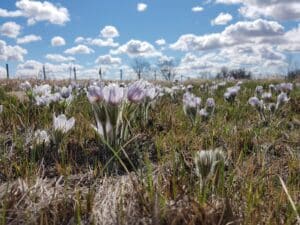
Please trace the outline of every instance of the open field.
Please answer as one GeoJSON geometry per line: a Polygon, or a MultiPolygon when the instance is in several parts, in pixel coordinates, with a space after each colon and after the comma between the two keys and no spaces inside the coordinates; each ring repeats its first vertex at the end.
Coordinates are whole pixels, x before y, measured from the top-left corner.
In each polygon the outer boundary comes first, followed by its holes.
{"type": "Polygon", "coordinates": [[[300,224],[300,90],[299,83],[286,84],[284,80],[232,81],[188,81],[181,84],[139,81],[119,85],[83,82],[69,86],[68,81],[49,82],[50,86],[35,86],[34,80],[27,84],[21,80],[1,81],[0,94],[0,104],[3,108],[0,117],[0,224],[106,224],[168,224],[172,225],[215,224],[300,224]]]}

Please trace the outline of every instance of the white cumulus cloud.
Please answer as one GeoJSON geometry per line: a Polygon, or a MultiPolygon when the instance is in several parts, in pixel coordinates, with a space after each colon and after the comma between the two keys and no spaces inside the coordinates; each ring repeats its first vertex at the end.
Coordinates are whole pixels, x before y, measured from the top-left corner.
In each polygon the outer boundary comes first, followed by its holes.
{"type": "Polygon", "coordinates": [[[104,56],[99,56],[95,61],[96,64],[107,65],[120,65],[122,62],[121,58],[115,57],[110,56],[112,55],[102,55],[104,56]]]}
{"type": "Polygon", "coordinates": [[[59,36],[56,36],[52,38],[51,41],[51,45],[54,46],[64,46],[66,43],[64,39],[65,38],[63,38],[59,36]]]}
{"type": "Polygon", "coordinates": [[[79,44],[81,45],[78,45],[74,47],[68,49],[63,52],[66,54],[73,54],[71,55],[80,54],[90,54],[94,52],[94,50],[85,45],[79,44]]]}
{"type": "Polygon", "coordinates": [[[110,26],[105,26],[100,32],[100,33],[103,38],[114,38],[119,36],[119,33],[116,27],[109,25],[110,26]]]}
{"type": "Polygon", "coordinates": [[[0,40],[0,62],[1,60],[4,61],[12,60],[17,61],[23,61],[24,59],[24,55],[28,54],[27,53],[27,50],[17,45],[15,46],[7,45],[5,41],[0,40]]]}
{"type": "Polygon", "coordinates": [[[192,11],[195,12],[201,12],[205,9],[204,8],[200,6],[196,6],[192,8],[192,11]]]}
{"type": "Polygon", "coordinates": [[[217,3],[228,4],[239,4],[243,5],[239,9],[239,13],[245,17],[255,19],[261,17],[273,18],[277,20],[300,20],[300,0],[216,0],[217,3]]]}
{"type": "Polygon", "coordinates": [[[125,44],[121,46],[117,49],[115,50],[111,50],[111,54],[126,54],[131,57],[139,57],[137,56],[144,57],[154,57],[159,56],[162,54],[154,48],[154,46],[147,42],[138,40],[130,40],[125,44]]]}
{"type": "Polygon", "coordinates": [[[59,63],[66,62],[70,62],[75,61],[75,58],[70,56],[68,57],[62,56],[64,55],[56,54],[48,54],[44,57],[47,59],[53,62],[59,63]]]}
{"type": "Polygon", "coordinates": [[[147,4],[143,3],[138,3],[137,6],[137,11],[142,12],[146,11],[146,10],[148,6],[147,4]]]}
{"type": "Polygon", "coordinates": [[[23,37],[17,39],[17,44],[25,44],[33,42],[36,42],[42,40],[41,36],[39,36],[31,34],[32,35],[27,35],[23,37]]]}
{"type": "Polygon", "coordinates": [[[42,2],[40,1],[24,0],[20,0],[15,3],[17,10],[13,11],[8,11],[5,9],[0,8],[0,17],[25,17],[28,19],[27,22],[30,25],[32,25],[36,23],[36,22],[45,21],[52,23],[52,24],[63,25],[67,22],[70,21],[70,17],[67,8],[59,6],[56,6],[50,2],[46,1],[42,2]]]}
{"type": "Polygon", "coordinates": [[[4,36],[10,37],[11,38],[15,38],[19,35],[21,30],[21,26],[18,24],[14,22],[7,22],[3,24],[2,24],[0,28],[0,34],[4,36]]]}
{"type": "Polygon", "coordinates": [[[232,15],[228,13],[225,13],[221,12],[216,18],[211,21],[211,24],[214,25],[225,25],[233,19],[232,15]]]}

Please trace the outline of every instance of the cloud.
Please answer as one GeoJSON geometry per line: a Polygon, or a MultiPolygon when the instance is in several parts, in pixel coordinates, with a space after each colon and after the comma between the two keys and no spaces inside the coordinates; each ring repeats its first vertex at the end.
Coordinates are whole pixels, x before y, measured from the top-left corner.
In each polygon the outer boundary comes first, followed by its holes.
{"type": "Polygon", "coordinates": [[[75,55],[76,54],[90,54],[94,52],[94,50],[90,48],[85,45],[79,44],[81,45],[78,45],[74,47],[68,49],[64,51],[64,53],[69,54],[75,55]]]}
{"type": "Polygon", "coordinates": [[[150,43],[144,41],[136,40],[130,40],[125,44],[121,46],[118,49],[114,50],[110,50],[111,54],[126,54],[131,57],[154,57],[159,56],[162,54],[156,50],[150,43]]]}
{"type": "Polygon", "coordinates": [[[41,36],[33,35],[34,34],[30,35],[27,35],[23,37],[17,39],[17,44],[25,44],[38,41],[42,40],[41,36]]]}
{"type": "Polygon", "coordinates": [[[99,56],[95,61],[96,64],[107,65],[120,65],[122,62],[121,58],[113,57],[110,55],[102,55],[104,56],[99,56]]]}
{"type": "Polygon", "coordinates": [[[53,62],[60,63],[67,62],[71,62],[76,60],[75,58],[70,56],[71,57],[66,57],[62,55],[58,54],[48,54],[44,57],[47,59],[53,62]]]}
{"type": "Polygon", "coordinates": [[[0,17],[19,17],[23,15],[21,11],[17,10],[18,11],[8,11],[5,9],[0,8],[0,17]]]}
{"type": "Polygon", "coordinates": [[[239,9],[240,14],[245,17],[255,19],[260,17],[273,18],[277,20],[300,20],[300,4],[299,0],[216,0],[217,3],[228,4],[239,4],[243,5],[239,9]]]}
{"type": "Polygon", "coordinates": [[[107,38],[114,38],[119,36],[119,33],[117,29],[115,28],[117,27],[112,26],[108,25],[110,26],[105,26],[101,31],[100,33],[102,37],[107,38]]]}
{"type": "Polygon", "coordinates": [[[155,41],[156,44],[160,46],[167,44],[166,43],[165,39],[159,39],[155,41]]]}
{"type": "Polygon", "coordinates": [[[197,7],[193,7],[192,10],[194,12],[201,12],[205,9],[204,8],[200,6],[195,6],[197,7]]]}
{"type": "MultiPolygon", "coordinates": [[[[42,76],[42,72],[43,64],[45,67],[47,79],[64,79],[69,78],[70,74],[70,69],[71,65],[77,69],[77,72],[83,69],[83,66],[77,64],[63,63],[58,64],[46,63],[44,64],[38,61],[34,60],[29,60],[17,66],[16,75],[17,77],[28,78],[37,78],[42,76]]],[[[80,73],[77,74],[80,75],[80,73]]]]}
{"type": "Polygon", "coordinates": [[[15,38],[20,34],[21,26],[18,24],[14,22],[7,22],[3,24],[2,24],[0,28],[0,34],[4,36],[10,37],[11,38],[15,38]]]}
{"type": "Polygon", "coordinates": [[[146,11],[147,7],[148,7],[147,4],[143,3],[138,3],[137,6],[137,11],[142,12],[146,11]]]}
{"type": "Polygon", "coordinates": [[[80,44],[78,43],[83,43],[85,39],[86,38],[80,36],[78,37],[74,40],[74,43],[80,44]]]}
{"type": "Polygon", "coordinates": [[[101,47],[118,47],[120,43],[114,42],[113,38],[102,39],[100,38],[91,38],[77,37],[74,42],[78,44],[80,43],[80,44],[96,46],[101,47]]]}
{"type": "Polygon", "coordinates": [[[225,25],[232,20],[232,15],[228,13],[225,13],[221,12],[216,18],[211,21],[211,24],[214,25],[225,25]]]}
{"type": "Polygon", "coordinates": [[[296,28],[294,28],[285,33],[284,37],[283,37],[277,45],[278,45],[278,49],[281,51],[292,52],[300,52],[300,39],[294,37],[299,37],[300,35],[300,25],[296,28]]]}
{"type": "Polygon", "coordinates": [[[87,39],[87,40],[86,44],[93,45],[101,47],[118,47],[119,45],[118,43],[114,42],[115,41],[111,38],[109,38],[105,40],[99,39],[101,38],[98,38],[94,39],[87,39]]]}
{"type": "Polygon", "coordinates": [[[183,35],[174,43],[169,46],[174,50],[189,51],[199,51],[219,48],[241,44],[246,43],[255,43],[268,42],[273,40],[275,41],[277,37],[283,36],[284,32],[284,27],[277,22],[259,19],[254,21],[241,21],[231,25],[225,28],[223,32],[219,33],[214,33],[205,35],[197,36],[193,34],[187,34],[183,35]]]}
{"type": "Polygon", "coordinates": [[[278,51],[273,47],[267,44],[263,44],[257,45],[246,44],[244,45],[229,47],[211,52],[207,52],[203,54],[199,55],[191,53],[187,53],[181,60],[179,65],[179,69],[182,74],[186,76],[195,77],[201,75],[205,75],[209,74],[212,76],[219,72],[222,67],[226,67],[230,69],[246,68],[248,70],[252,72],[255,76],[259,76],[261,74],[270,74],[279,73],[285,70],[287,65],[285,61],[286,59],[285,55],[278,51]]]}
{"type": "Polygon", "coordinates": [[[5,41],[0,40],[0,61],[7,61],[11,60],[18,61],[23,61],[24,59],[24,55],[27,54],[27,50],[19,46],[18,45],[14,46],[7,45],[5,41]]]}
{"type": "Polygon", "coordinates": [[[52,38],[51,41],[51,45],[54,46],[64,46],[66,43],[64,39],[65,38],[63,38],[59,36],[56,36],[52,38]]]}
{"type": "Polygon", "coordinates": [[[0,7],[0,17],[24,17],[28,18],[27,22],[30,26],[31,25],[35,24],[36,22],[45,21],[52,23],[52,24],[63,25],[67,22],[70,21],[70,17],[67,8],[53,5],[53,4],[47,1],[42,2],[38,1],[26,0],[21,0],[16,2],[16,7],[19,9],[15,11],[8,11],[5,9],[1,9],[0,7]]]}

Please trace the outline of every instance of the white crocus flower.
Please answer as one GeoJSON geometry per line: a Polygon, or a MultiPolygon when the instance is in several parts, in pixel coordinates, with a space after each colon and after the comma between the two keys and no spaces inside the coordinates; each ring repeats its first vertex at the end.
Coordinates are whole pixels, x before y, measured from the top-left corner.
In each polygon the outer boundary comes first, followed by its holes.
{"type": "Polygon", "coordinates": [[[54,113],[53,118],[53,122],[54,130],[57,131],[61,131],[62,133],[66,133],[73,128],[75,124],[75,120],[74,117],[73,117],[68,120],[67,121],[67,117],[63,114],[59,115],[56,117],[54,113]]]}
{"type": "Polygon", "coordinates": [[[266,92],[262,93],[262,94],[261,98],[264,100],[268,101],[272,99],[272,93],[270,92],[266,92]]]}
{"type": "Polygon", "coordinates": [[[92,85],[88,87],[87,94],[88,99],[91,104],[98,103],[96,102],[100,102],[104,99],[103,92],[103,88],[95,85],[92,85]]]}
{"type": "Polygon", "coordinates": [[[206,102],[206,110],[210,115],[214,113],[215,107],[215,100],[212,98],[208,98],[206,102]]]}
{"type": "Polygon", "coordinates": [[[38,130],[35,131],[34,135],[34,139],[36,143],[36,144],[40,145],[38,144],[48,144],[50,142],[50,138],[47,132],[48,131],[38,129],[38,130]]]}
{"type": "Polygon", "coordinates": [[[227,88],[226,92],[224,93],[224,97],[226,101],[231,102],[232,102],[236,99],[235,98],[237,95],[240,89],[240,86],[235,86],[227,88]]]}
{"type": "Polygon", "coordinates": [[[287,95],[287,93],[283,92],[281,92],[277,97],[276,109],[277,109],[285,103],[289,101],[289,99],[287,95]]]}
{"type": "Polygon", "coordinates": [[[251,97],[248,101],[249,104],[254,107],[258,108],[262,108],[263,102],[261,101],[256,97],[251,97]]]}
{"type": "Polygon", "coordinates": [[[20,89],[24,90],[22,91],[27,91],[31,89],[32,88],[31,84],[27,81],[24,82],[20,84],[20,89]]]}
{"type": "Polygon", "coordinates": [[[124,99],[124,88],[119,86],[115,84],[110,84],[109,86],[105,86],[103,89],[103,93],[104,99],[108,104],[113,105],[115,106],[120,104],[124,99]]]}
{"type": "Polygon", "coordinates": [[[255,90],[256,95],[260,96],[263,92],[263,86],[257,86],[255,90]]]}
{"type": "Polygon", "coordinates": [[[36,95],[46,95],[51,93],[51,86],[47,84],[44,85],[36,86],[33,88],[33,93],[36,95]]]}
{"type": "Polygon", "coordinates": [[[141,103],[144,99],[146,96],[145,88],[146,88],[144,81],[140,80],[135,82],[130,85],[129,85],[127,93],[127,97],[130,102],[137,103],[141,103]]]}
{"type": "Polygon", "coordinates": [[[61,97],[66,99],[71,95],[72,91],[72,87],[71,86],[67,87],[64,86],[60,91],[60,93],[61,97]]]}

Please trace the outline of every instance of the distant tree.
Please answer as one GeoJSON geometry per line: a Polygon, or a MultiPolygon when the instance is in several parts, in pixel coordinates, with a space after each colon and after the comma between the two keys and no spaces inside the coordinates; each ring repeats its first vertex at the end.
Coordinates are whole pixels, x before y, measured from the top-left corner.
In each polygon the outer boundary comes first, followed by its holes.
{"type": "Polygon", "coordinates": [[[132,68],[136,74],[138,79],[141,79],[143,75],[144,75],[150,70],[150,66],[149,62],[142,58],[137,58],[133,59],[133,61],[131,65],[132,68]]]}
{"type": "Polygon", "coordinates": [[[298,63],[293,57],[292,55],[289,55],[287,61],[288,66],[287,71],[287,79],[294,80],[298,78],[300,78],[300,71],[298,63]]]}
{"type": "Polygon", "coordinates": [[[173,59],[175,58],[163,58],[158,61],[157,66],[158,67],[160,72],[162,76],[165,80],[170,81],[174,80],[174,79],[176,75],[176,67],[177,65],[175,60],[173,59]]]}
{"type": "Polygon", "coordinates": [[[217,78],[221,79],[222,78],[226,78],[243,79],[250,79],[252,75],[250,71],[248,71],[245,69],[244,68],[240,69],[233,69],[229,70],[228,68],[224,67],[222,67],[220,72],[217,74],[217,78]]]}
{"type": "Polygon", "coordinates": [[[300,79],[300,69],[296,69],[288,71],[287,78],[288,79],[292,80],[299,79],[300,79]]]}

